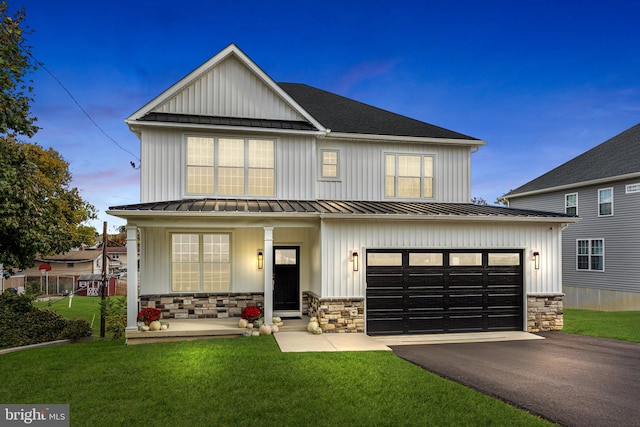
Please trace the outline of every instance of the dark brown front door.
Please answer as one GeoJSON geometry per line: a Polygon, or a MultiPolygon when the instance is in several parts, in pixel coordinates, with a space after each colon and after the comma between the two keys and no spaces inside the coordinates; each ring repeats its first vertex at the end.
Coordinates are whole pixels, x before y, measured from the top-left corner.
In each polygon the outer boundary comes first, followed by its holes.
{"type": "Polygon", "coordinates": [[[274,303],[273,310],[287,311],[300,310],[300,281],[299,246],[288,246],[286,247],[274,247],[274,292],[273,299],[274,303]]]}

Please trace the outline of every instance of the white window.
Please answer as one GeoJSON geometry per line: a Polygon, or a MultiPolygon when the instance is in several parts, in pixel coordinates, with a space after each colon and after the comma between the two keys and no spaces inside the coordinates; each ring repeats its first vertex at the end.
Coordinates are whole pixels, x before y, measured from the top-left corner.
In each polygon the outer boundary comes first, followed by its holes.
{"type": "Polygon", "coordinates": [[[579,239],[577,242],[577,270],[581,270],[604,271],[604,239],[579,239]]]}
{"type": "Polygon", "coordinates": [[[598,216],[609,216],[613,215],[613,188],[607,188],[598,190],[598,216]]]}
{"type": "Polygon", "coordinates": [[[573,215],[577,215],[578,213],[578,194],[576,193],[572,193],[570,194],[566,194],[565,197],[565,213],[568,214],[573,215]]]}
{"type": "Polygon", "coordinates": [[[433,198],[433,156],[394,154],[387,154],[385,157],[385,197],[390,198],[433,198]]]}
{"type": "Polygon", "coordinates": [[[635,193],[636,193],[640,192],[640,183],[636,184],[632,184],[626,185],[625,190],[626,194],[635,193]]]}
{"type": "Polygon", "coordinates": [[[230,290],[230,234],[186,233],[173,233],[171,237],[171,261],[172,292],[217,292],[230,290]]]}
{"type": "Polygon", "coordinates": [[[340,178],[339,150],[321,150],[321,178],[323,179],[336,180],[340,178]]]}
{"type": "Polygon", "coordinates": [[[274,149],[274,141],[257,139],[199,137],[189,136],[187,140],[187,194],[192,195],[271,196],[275,196],[274,149]]]}

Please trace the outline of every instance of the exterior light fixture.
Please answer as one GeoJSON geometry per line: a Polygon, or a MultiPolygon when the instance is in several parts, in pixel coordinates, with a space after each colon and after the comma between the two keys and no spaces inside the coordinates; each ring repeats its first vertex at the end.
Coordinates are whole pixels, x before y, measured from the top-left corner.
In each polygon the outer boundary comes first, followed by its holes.
{"type": "Polygon", "coordinates": [[[257,259],[257,263],[258,269],[262,270],[264,267],[264,258],[263,253],[262,251],[258,251],[257,259]]]}
{"type": "Polygon", "coordinates": [[[357,252],[355,250],[352,254],[353,270],[354,271],[358,271],[359,267],[359,256],[357,252]]]}
{"type": "Polygon", "coordinates": [[[538,251],[534,251],[536,252],[533,252],[533,256],[532,258],[534,262],[534,268],[537,270],[541,269],[540,268],[540,254],[538,251]]]}

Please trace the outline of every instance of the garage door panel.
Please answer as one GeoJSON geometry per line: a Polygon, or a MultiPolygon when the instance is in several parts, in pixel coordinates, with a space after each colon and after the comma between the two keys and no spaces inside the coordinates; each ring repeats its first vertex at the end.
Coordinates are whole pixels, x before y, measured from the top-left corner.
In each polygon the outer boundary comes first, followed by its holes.
{"type": "Polygon", "coordinates": [[[453,273],[449,275],[449,288],[453,289],[458,288],[483,288],[483,277],[482,273],[473,273],[463,274],[453,273]]]}
{"type": "Polygon", "coordinates": [[[409,273],[407,284],[408,288],[419,287],[440,288],[444,288],[444,273],[435,274],[431,274],[419,273],[413,274],[409,273]]]}
{"type": "Polygon", "coordinates": [[[383,266],[367,266],[367,290],[366,295],[367,333],[375,335],[520,330],[523,326],[523,293],[522,254],[512,250],[423,250],[377,250],[389,257],[395,251],[394,260],[402,260],[402,265],[383,266]]]}
{"type": "Polygon", "coordinates": [[[444,304],[444,298],[445,298],[443,294],[435,294],[431,295],[408,295],[407,307],[408,310],[420,309],[439,310],[443,310],[444,304]]]}

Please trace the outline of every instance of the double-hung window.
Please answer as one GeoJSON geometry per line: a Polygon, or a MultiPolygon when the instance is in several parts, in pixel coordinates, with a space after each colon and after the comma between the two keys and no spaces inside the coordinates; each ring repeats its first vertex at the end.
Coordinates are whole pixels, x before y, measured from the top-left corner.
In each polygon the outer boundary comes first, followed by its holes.
{"type": "Polygon", "coordinates": [[[251,196],[265,196],[269,197],[275,195],[274,151],[274,140],[240,138],[221,138],[188,136],[187,141],[187,194],[192,195],[251,196]]]}
{"type": "Polygon", "coordinates": [[[570,194],[566,194],[565,197],[565,213],[571,215],[577,215],[578,213],[578,194],[576,193],[572,193],[570,194]]]}
{"type": "Polygon", "coordinates": [[[613,215],[613,188],[607,188],[598,190],[598,216],[609,216],[613,215]]]}
{"type": "Polygon", "coordinates": [[[385,155],[385,197],[390,198],[433,198],[433,156],[425,155],[391,154],[385,155]]]}
{"type": "Polygon", "coordinates": [[[211,292],[228,291],[230,287],[230,235],[225,233],[172,233],[171,238],[171,258],[172,292],[211,292]]]}
{"type": "Polygon", "coordinates": [[[577,270],[581,270],[604,271],[604,239],[579,239],[577,242],[577,270]]]}

